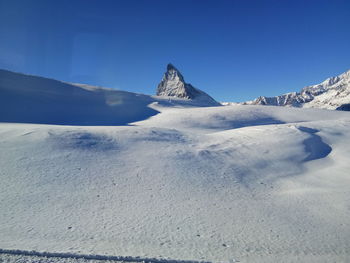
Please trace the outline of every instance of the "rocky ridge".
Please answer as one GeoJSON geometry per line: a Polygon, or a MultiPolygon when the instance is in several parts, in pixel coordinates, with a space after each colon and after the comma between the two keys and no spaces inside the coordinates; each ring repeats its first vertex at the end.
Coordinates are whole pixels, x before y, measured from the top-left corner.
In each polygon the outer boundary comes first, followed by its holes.
{"type": "Polygon", "coordinates": [[[312,108],[339,109],[337,110],[349,110],[350,102],[350,70],[340,75],[329,78],[322,82],[322,83],[305,87],[299,92],[294,92],[288,93],[278,96],[273,97],[269,97],[261,96],[254,100],[245,102],[242,104],[255,105],[262,105],[285,106],[312,108]]]}

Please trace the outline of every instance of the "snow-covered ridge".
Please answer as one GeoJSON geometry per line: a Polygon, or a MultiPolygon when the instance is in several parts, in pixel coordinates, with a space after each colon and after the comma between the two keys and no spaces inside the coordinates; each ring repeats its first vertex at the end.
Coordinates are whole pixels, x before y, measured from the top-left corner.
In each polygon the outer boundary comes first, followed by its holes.
{"type": "Polygon", "coordinates": [[[4,70],[0,70],[0,122],[9,122],[78,125],[124,125],[131,122],[147,118],[158,113],[158,112],[147,106],[154,101],[150,96],[123,91],[98,88],[85,88],[55,80],[41,77],[26,75],[12,72],[4,70]]]}
{"type": "Polygon", "coordinates": [[[159,96],[174,97],[192,100],[199,100],[207,103],[213,105],[220,105],[214,99],[204,92],[194,87],[190,84],[185,82],[184,78],[178,69],[171,64],[167,64],[167,70],[158,86],[156,95],[159,96]]]}
{"type": "Polygon", "coordinates": [[[160,113],[150,106],[153,103],[158,103],[164,106],[174,106],[178,105],[185,106],[217,106],[216,102],[203,95],[201,91],[197,90],[196,99],[189,99],[173,97],[159,97],[94,86],[85,84],[69,83],[47,78],[17,73],[5,70],[0,70],[0,122],[39,123],[44,124],[79,125],[125,125],[129,123],[146,119],[154,115],[160,113]]]}
{"type": "Polygon", "coordinates": [[[319,84],[314,85],[305,87],[299,92],[288,93],[278,96],[273,97],[269,97],[261,96],[254,100],[243,103],[243,104],[284,106],[305,107],[345,110],[349,110],[350,98],[350,70],[340,75],[329,78],[319,84]]]}

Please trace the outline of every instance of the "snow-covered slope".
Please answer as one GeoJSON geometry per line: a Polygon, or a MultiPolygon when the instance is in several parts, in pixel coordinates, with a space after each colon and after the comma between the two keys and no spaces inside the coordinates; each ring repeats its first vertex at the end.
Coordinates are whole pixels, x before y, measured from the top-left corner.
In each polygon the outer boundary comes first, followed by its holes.
{"type": "Polygon", "coordinates": [[[350,238],[348,201],[350,184],[349,172],[349,140],[350,117],[347,112],[262,106],[236,106],[201,108],[174,108],[156,103],[150,106],[161,113],[131,126],[58,126],[27,124],[0,124],[0,248],[88,254],[96,254],[218,261],[238,260],[242,262],[330,262],[347,262],[350,254],[350,238]]]}
{"type": "Polygon", "coordinates": [[[133,121],[141,120],[158,113],[147,105],[155,101],[149,96],[122,91],[98,88],[84,88],[70,84],[50,79],[16,73],[4,70],[0,70],[0,122],[15,122],[38,123],[78,125],[124,125],[133,121]]]}
{"type": "MultiPolygon", "coordinates": [[[[194,107],[194,100],[153,97],[118,91],[109,94],[108,90],[84,85],[74,86],[59,82],[5,72],[6,78],[2,79],[0,115],[23,122],[49,120],[54,115],[47,115],[45,120],[36,114],[51,112],[52,105],[56,105],[57,113],[68,114],[80,99],[88,104],[78,104],[93,115],[86,115],[87,124],[106,124],[98,121],[99,117],[127,126],[79,126],[15,123],[0,123],[0,250],[21,250],[56,253],[61,255],[88,254],[96,255],[131,256],[135,259],[157,258],[225,262],[348,262],[350,257],[349,199],[350,117],[347,112],[312,109],[243,105],[220,107],[194,107]],[[106,102],[106,94],[124,95],[125,100],[112,100],[117,107],[113,114],[104,115],[103,107],[114,107],[106,102]],[[18,106],[22,103],[35,107],[25,112],[26,108],[15,108],[11,103],[18,106]],[[136,107],[135,115],[123,115],[129,107],[136,107]]],[[[72,111],[75,121],[81,122],[79,115],[72,111]]],[[[65,117],[64,124],[73,119],[65,117]]]]}
{"type": "Polygon", "coordinates": [[[213,105],[218,106],[220,104],[214,100],[214,99],[204,92],[200,90],[195,88],[190,84],[185,82],[182,74],[171,64],[167,64],[167,70],[164,75],[157,89],[157,96],[175,97],[179,98],[200,101],[209,105],[207,106],[213,105]]]}
{"type": "Polygon", "coordinates": [[[266,97],[262,96],[258,98],[253,101],[246,102],[243,104],[258,105],[290,106],[298,107],[317,108],[334,109],[345,110],[349,110],[350,102],[350,70],[338,76],[329,78],[323,82],[319,84],[310,86],[303,88],[300,93],[296,92],[289,93],[274,97],[266,97]]]}

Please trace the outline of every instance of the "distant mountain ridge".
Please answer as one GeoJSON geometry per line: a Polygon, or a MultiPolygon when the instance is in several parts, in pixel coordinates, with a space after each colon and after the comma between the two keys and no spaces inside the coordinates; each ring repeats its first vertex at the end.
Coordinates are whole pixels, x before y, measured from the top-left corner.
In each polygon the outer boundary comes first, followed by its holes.
{"type": "Polygon", "coordinates": [[[329,78],[319,84],[305,87],[299,92],[293,92],[273,97],[269,97],[261,96],[254,100],[245,102],[242,104],[251,105],[262,105],[285,106],[312,108],[337,109],[338,110],[350,110],[350,69],[344,73],[334,77],[329,78]]]}

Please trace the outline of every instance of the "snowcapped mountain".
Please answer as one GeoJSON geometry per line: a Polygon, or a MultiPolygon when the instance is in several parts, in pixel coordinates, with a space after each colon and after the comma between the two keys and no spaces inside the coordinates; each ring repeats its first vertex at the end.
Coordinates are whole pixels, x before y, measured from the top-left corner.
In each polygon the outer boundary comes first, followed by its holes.
{"type": "Polygon", "coordinates": [[[198,100],[214,105],[220,105],[214,99],[204,92],[194,87],[190,84],[185,82],[184,78],[180,72],[171,64],[167,64],[167,70],[164,75],[157,89],[157,96],[175,97],[185,99],[194,100],[198,100]]]}
{"type": "Polygon", "coordinates": [[[300,92],[296,92],[288,93],[278,96],[274,97],[268,97],[262,96],[252,101],[246,102],[242,104],[259,105],[290,106],[298,107],[313,108],[335,109],[342,110],[350,110],[350,70],[338,76],[329,78],[319,84],[314,85],[305,87],[300,92]]]}

